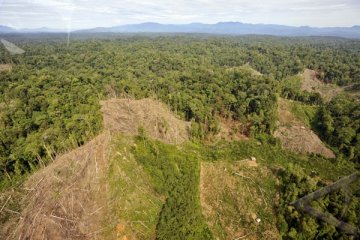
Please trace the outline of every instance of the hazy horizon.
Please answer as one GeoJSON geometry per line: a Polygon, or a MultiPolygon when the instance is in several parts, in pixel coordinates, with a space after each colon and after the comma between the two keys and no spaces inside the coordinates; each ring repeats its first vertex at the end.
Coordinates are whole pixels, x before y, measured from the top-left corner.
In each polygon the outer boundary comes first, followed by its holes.
{"type": "MultiPolygon", "coordinates": [[[[349,26],[335,26],[319,27],[306,25],[298,26],[284,24],[260,23],[252,23],[236,21],[228,21],[209,23],[200,22],[178,23],[167,23],[151,22],[150,21],[146,22],[132,23],[121,24],[109,26],[97,26],[85,28],[71,28],[70,30],[72,31],[83,30],[101,28],[110,28],[120,26],[134,25],[149,24],[171,25],[184,25],[199,24],[203,24],[214,25],[222,23],[236,23],[243,24],[262,25],[275,25],[291,27],[300,27],[321,28],[349,28],[353,27],[360,26],[360,25],[357,24],[349,26]]],[[[25,27],[21,28],[3,24],[0,24],[0,26],[9,27],[16,30],[24,30],[29,29],[27,30],[38,29],[45,29],[54,30],[65,31],[68,29],[64,28],[55,28],[47,26],[29,27],[25,27]]]]}
{"type": "Polygon", "coordinates": [[[275,24],[291,26],[330,27],[349,27],[360,24],[360,1],[352,0],[321,0],[317,1],[303,0],[288,1],[284,0],[275,1],[245,0],[230,0],[225,2],[218,0],[184,0],[170,3],[163,0],[144,1],[136,0],[127,0],[119,2],[112,0],[103,3],[93,0],[0,0],[0,24],[18,29],[27,28],[45,28],[74,30],[101,27],[109,27],[121,25],[154,22],[162,24],[180,24],[199,23],[212,24],[220,22],[238,22],[254,24],[275,24]]]}

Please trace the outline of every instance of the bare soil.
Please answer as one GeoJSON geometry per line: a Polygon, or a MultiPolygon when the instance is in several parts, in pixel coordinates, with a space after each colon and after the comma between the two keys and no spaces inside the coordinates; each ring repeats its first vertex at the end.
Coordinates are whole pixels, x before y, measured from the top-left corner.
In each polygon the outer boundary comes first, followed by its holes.
{"type": "Polygon", "coordinates": [[[316,71],[308,69],[305,69],[304,73],[302,75],[302,79],[301,90],[313,93],[318,93],[327,101],[329,101],[334,97],[340,93],[343,92],[343,89],[333,84],[326,84],[318,79],[316,71]]]}
{"type": "MultiPolygon", "coordinates": [[[[111,219],[112,223],[105,223],[110,219],[105,219],[109,212],[114,210],[115,203],[111,199],[112,194],[109,190],[110,186],[108,181],[109,159],[109,154],[112,154],[111,144],[113,133],[119,133],[132,136],[138,134],[138,128],[143,127],[148,134],[152,137],[168,143],[180,143],[187,140],[189,123],[177,119],[165,105],[157,101],[149,99],[139,100],[117,99],[102,102],[102,110],[104,117],[104,131],[85,145],[56,158],[52,163],[31,175],[21,187],[25,193],[19,196],[11,193],[13,198],[18,197],[22,210],[13,214],[4,226],[0,226],[0,239],[47,239],[51,240],[62,239],[102,239],[103,233],[117,231],[116,236],[122,236],[122,239],[137,239],[135,235],[136,231],[130,229],[139,229],[135,224],[147,226],[140,221],[127,223],[124,219],[111,219]],[[123,232],[134,232],[133,236],[124,235],[123,232]],[[122,230],[123,226],[118,224],[124,224],[126,230],[122,230]],[[113,227],[110,231],[107,226],[113,227]]],[[[134,191],[124,196],[122,206],[133,205],[128,201],[147,202],[136,198],[141,195],[135,191],[150,192],[148,185],[140,186],[141,181],[137,179],[138,185],[134,191]]],[[[131,182],[134,177],[128,172],[123,178],[131,182]]],[[[123,165],[118,166],[119,173],[126,173],[123,165]]],[[[132,166],[133,171],[141,171],[132,166]]],[[[147,197],[151,200],[158,198],[147,197]]],[[[142,176],[138,172],[135,176],[142,176]]],[[[12,210],[6,208],[7,213],[12,210]]],[[[4,197],[0,196],[1,203],[4,197]]],[[[124,156],[124,161],[128,160],[124,156]]]]}
{"type": "Polygon", "coordinates": [[[279,113],[279,121],[280,121],[278,129],[275,131],[274,136],[280,139],[283,147],[292,151],[302,153],[310,153],[319,154],[324,156],[328,158],[335,158],[335,154],[329,149],[325,145],[315,133],[304,124],[295,118],[293,114],[289,111],[290,107],[288,101],[284,99],[279,99],[278,103],[279,107],[278,111],[279,113]]]}
{"type": "Polygon", "coordinates": [[[280,237],[276,227],[276,223],[269,218],[263,217],[264,216],[274,215],[272,208],[273,201],[263,187],[261,182],[268,178],[271,178],[271,172],[264,167],[251,160],[246,159],[235,163],[223,162],[219,162],[211,163],[203,162],[201,166],[200,183],[200,197],[203,214],[216,239],[279,239],[280,237]],[[261,179],[257,178],[261,175],[261,179]],[[260,219],[260,223],[256,221],[260,219]]]}
{"type": "Polygon", "coordinates": [[[190,123],[177,119],[165,104],[152,99],[133,100],[127,99],[111,99],[106,101],[101,102],[102,108],[101,110],[104,117],[104,127],[112,132],[120,132],[132,136],[137,135],[140,127],[144,128],[147,134],[151,137],[167,143],[178,144],[185,142],[189,139],[189,131],[190,123]]]}
{"type": "Polygon", "coordinates": [[[11,71],[12,67],[10,64],[0,64],[0,72],[9,71],[11,71]]]}
{"type": "Polygon", "coordinates": [[[233,141],[248,140],[248,138],[245,133],[247,132],[246,127],[241,123],[240,122],[228,119],[221,119],[219,124],[220,128],[219,132],[215,135],[215,139],[230,141],[233,141]],[[242,131],[243,129],[243,133],[241,133],[242,131]]]}
{"type": "Polygon", "coordinates": [[[104,182],[103,178],[106,171],[107,152],[107,148],[110,138],[109,133],[103,133],[83,146],[56,159],[47,167],[33,174],[26,182],[23,187],[28,192],[21,202],[24,208],[17,220],[12,222],[3,235],[4,239],[93,239],[102,231],[97,227],[101,226],[101,218],[103,211],[107,206],[106,197],[107,186],[104,182]]]}

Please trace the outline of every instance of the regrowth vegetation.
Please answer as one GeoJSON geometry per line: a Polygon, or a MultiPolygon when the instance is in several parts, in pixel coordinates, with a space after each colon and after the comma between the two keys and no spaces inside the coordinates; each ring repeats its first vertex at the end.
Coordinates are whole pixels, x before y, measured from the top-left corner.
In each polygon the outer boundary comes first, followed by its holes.
{"type": "Polygon", "coordinates": [[[175,146],[165,144],[147,139],[143,132],[137,139],[136,145],[133,149],[134,155],[151,177],[155,190],[166,197],[165,202],[160,213],[156,231],[156,239],[213,239],[212,235],[202,216],[199,198],[199,188],[200,164],[199,156],[191,153],[182,151],[175,146]]]}
{"type": "MultiPolygon", "coordinates": [[[[270,204],[265,211],[258,213],[266,225],[254,225],[251,219],[243,225],[253,229],[255,237],[262,237],[262,230],[270,229],[277,219],[279,232],[285,239],[352,238],[339,231],[289,207],[289,202],[359,168],[360,140],[360,104],[358,99],[350,97],[345,91],[328,102],[316,91],[303,91],[301,74],[308,68],[317,76],[311,81],[321,81],[322,87],[329,83],[351,88],[356,93],[360,78],[360,41],[326,38],[282,38],[253,36],[241,37],[194,36],[105,36],[91,39],[86,35],[76,35],[68,47],[60,35],[7,36],[26,51],[21,55],[13,55],[0,48],[0,175],[0,191],[19,184],[18,179],[35,169],[44,166],[58,155],[87,142],[101,132],[103,119],[100,112],[100,101],[112,98],[142,99],[149,98],[160,100],[181,118],[190,122],[181,124],[179,139],[168,143],[181,143],[188,139],[189,133],[192,142],[174,146],[150,139],[142,128],[134,141],[120,137],[115,144],[121,155],[112,156],[109,167],[108,179],[111,199],[123,199],[113,208],[114,218],[121,217],[134,224],[119,222],[122,236],[128,236],[163,239],[211,239],[218,236],[244,237],[234,232],[228,232],[221,224],[211,231],[201,210],[199,182],[201,161],[219,162],[239,171],[235,162],[251,156],[256,157],[267,175],[263,182],[256,179],[252,191],[259,185],[265,192],[256,206],[265,201],[270,204]],[[280,96],[290,103],[288,109],[298,122],[318,135],[337,156],[332,160],[315,154],[293,153],[282,149],[278,140],[273,137],[279,118],[280,96]],[[214,136],[222,134],[221,125],[230,122],[228,131],[234,135],[247,136],[249,140],[243,141],[213,142],[214,136]],[[135,199],[133,194],[140,196],[135,205],[126,205],[135,199]],[[121,211],[121,202],[125,204],[130,213],[121,211]],[[149,179],[152,184],[147,184],[137,176],[149,179]],[[135,168],[139,176],[130,172],[129,168],[135,168]],[[11,71],[3,71],[4,66],[11,66],[11,71]],[[137,183],[138,189],[129,182],[137,183]],[[139,211],[146,212],[141,217],[139,211]],[[147,196],[147,200],[139,201],[147,196]]],[[[155,117],[146,123],[151,107],[137,114],[132,107],[142,110],[140,104],[130,105],[123,99],[116,108],[108,107],[110,112],[122,109],[114,119],[104,118],[106,128],[108,120],[127,124],[119,129],[132,131],[142,124],[146,127],[155,126],[151,135],[158,139],[167,139],[178,128],[167,125],[173,120],[155,117]],[[143,119],[138,122],[133,121],[138,117],[143,119]]],[[[359,225],[359,196],[356,192],[350,199],[350,207],[344,210],[341,206],[345,200],[342,193],[336,193],[317,201],[318,206],[355,225],[359,225]]],[[[238,203],[234,194],[228,198],[228,205],[219,210],[238,209],[238,203]]],[[[219,219],[232,224],[236,222],[232,213],[219,219]]],[[[238,211],[246,217],[248,213],[238,211]]],[[[149,103],[154,100],[142,100],[149,103]]]]}
{"type": "Polygon", "coordinates": [[[192,134],[199,139],[218,131],[218,117],[231,118],[242,121],[243,127],[240,131],[247,134],[269,133],[274,130],[276,111],[276,93],[278,89],[278,80],[299,73],[306,67],[318,70],[321,78],[325,81],[341,84],[354,83],[359,80],[359,42],[350,40],[322,39],[302,39],[259,37],[224,38],[218,37],[127,37],[91,40],[79,36],[74,38],[69,47],[62,41],[61,35],[36,37],[16,36],[9,39],[27,51],[22,55],[12,55],[1,48],[0,63],[13,65],[11,72],[1,72],[0,101],[1,112],[0,131],[0,165],[1,177],[15,172],[21,173],[35,167],[53,156],[83,143],[98,133],[101,128],[101,119],[99,101],[107,96],[156,97],[170,105],[172,109],[185,119],[194,121],[192,134]],[[256,74],[252,71],[242,67],[246,62],[263,75],[256,74]],[[229,71],[233,67],[240,67],[229,71]]]}

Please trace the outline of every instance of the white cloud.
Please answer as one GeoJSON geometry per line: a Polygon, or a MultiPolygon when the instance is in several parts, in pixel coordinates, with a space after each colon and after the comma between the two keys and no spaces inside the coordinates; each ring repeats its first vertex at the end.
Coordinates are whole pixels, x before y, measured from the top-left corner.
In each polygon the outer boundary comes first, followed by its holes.
{"type": "Polygon", "coordinates": [[[22,27],[39,27],[43,26],[61,28],[65,28],[71,25],[75,28],[84,28],[100,26],[108,26],[149,21],[154,21],[162,23],[182,23],[197,22],[214,23],[220,21],[237,21],[255,23],[267,23],[292,25],[331,26],[350,26],[360,23],[360,0],[269,0],[183,0],[172,1],[164,0],[124,0],[120,1],[116,0],[101,1],[95,0],[0,0],[0,24],[22,27]]]}

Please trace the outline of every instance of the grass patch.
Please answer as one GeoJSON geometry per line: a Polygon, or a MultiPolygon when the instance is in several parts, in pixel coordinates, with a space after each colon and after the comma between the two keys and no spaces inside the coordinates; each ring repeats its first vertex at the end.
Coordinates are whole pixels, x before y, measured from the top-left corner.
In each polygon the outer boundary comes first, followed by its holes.
{"type": "Polygon", "coordinates": [[[273,207],[275,188],[275,179],[271,171],[266,168],[261,166],[255,167],[248,166],[245,161],[239,162],[218,161],[214,162],[207,162],[202,164],[201,185],[201,199],[203,206],[203,211],[208,223],[217,239],[236,239],[247,236],[247,239],[278,239],[279,235],[276,226],[276,215],[273,207]],[[260,179],[256,176],[262,176],[260,179]]]}
{"type": "Polygon", "coordinates": [[[0,209],[3,208],[0,214],[0,238],[4,238],[8,236],[10,232],[8,230],[16,225],[19,216],[13,212],[10,212],[9,210],[17,212],[21,212],[23,207],[21,202],[27,193],[21,186],[30,174],[27,173],[23,175],[14,175],[3,178],[0,182],[0,209]]]}
{"type": "Polygon", "coordinates": [[[276,141],[272,139],[260,142],[254,139],[246,141],[220,142],[215,145],[202,147],[196,145],[192,145],[192,149],[197,149],[200,153],[203,159],[207,161],[217,161],[221,160],[232,161],[236,161],[253,156],[257,158],[260,163],[274,170],[288,166],[289,163],[299,165],[306,173],[311,174],[312,171],[317,171],[322,179],[334,180],[341,176],[345,176],[352,173],[355,169],[355,167],[353,163],[339,159],[334,159],[330,160],[318,155],[312,155],[298,154],[282,149],[279,143],[270,143],[267,141],[276,141]]]}
{"type": "Polygon", "coordinates": [[[179,147],[162,143],[158,141],[151,140],[144,137],[138,137],[136,140],[136,147],[133,148],[133,152],[138,162],[142,164],[145,170],[151,177],[151,181],[158,193],[167,197],[160,214],[156,232],[156,239],[214,239],[202,215],[199,198],[199,186],[200,162],[199,155],[194,151],[188,151],[179,147]]]}
{"type": "MultiPolygon", "coordinates": [[[[205,160],[212,164],[218,165],[220,161],[226,164],[218,168],[222,170],[208,179],[217,178],[221,180],[215,181],[224,183],[223,188],[216,193],[217,197],[209,200],[211,206],[215,206],[215,212],[221,214],[214,217],[218,223],[214,226],[210,224],[215,235],[220,239],[228,239],[229,231],[229,226],[236,224],[237,229],[247,229],[233,238],[244,236],[250,232],[249,239],[278,239],[278,234],[269,223],[274,223],[279,221],[279,212],[284,213],[293,199],[287,199],[282,190],[290,185],[295,189],[299,189],[295,185],[282,181],[281,174],[288,171],[289,166],[295,166],[305,176],[315,175],[317,180],[327,182],[335,181],[356,171],[353,163],[339,159],[330,160],[317,155],[311,155],[295,154],[283,149],[277,144],[270,143],[265,140],[260,143],[253,139],[248,141],[234,142],[222,142],[212,146],[201,147],[193,145],[192,147],[198,150],[205,160]],[[252,157],[256,157],[259,166],[258,170],[242,168],[237,170],[243,175],[252,179],[245,178],[231,181],[235,181],[234,188],[229,188],[229,184],[225,184],[232,176],[224,177],[228,173],[224,171],[224,167],[229,171],[234,171],[239,161],[252,157]],[[253,220],[249,216],[249,211],[254,213],[262,220],[262,224],[255,225],[253,220]],[[268,207],[265,206],[262,197],[271,205],[268,207]],[[259,188],[263,189],[263,197],[259,191],[259,188]],[[241,206],[245,206],[246,210],[241,210],[241,206]],[[250,197],[251,193],[245,193],[251,191],[254,197],[250,197]]],[[[280,215],[279,231],[284,234],[283,224],[284,226],[284,221],[291,225],[291,217],[285,221],[280,215]]],[[[312,218],[305,214],[296,213],[307,219],[312,218]]],[[[308,190],[308,193],[319,188],[319,187],[308,190]]]]}
{"type": "Polygon", "coordinates": [[[290,105],[290,110],[297,119],[304,123],[307,127],[311,128],[313,120],[315,119],[318,109],[318,107],[316,106],[312,106],[304,104],[300,102],[294,101],[289,101],[290,105]]]}
{"type": "Polygon", "coordinates": [[[112,224],[105,234],[105,239],[111,239],[117,237],[131,236],[137,239],[154,239],[156,235],[155,231],[158,220],[159,213],[163,204],[162,197],[156,193],[153,187],[150,183],[150,178],[141,165],[138,164],[130,150],[131,146],[134,144],[131,138],[120,136],[114,137],[112,144],[112,153],[110,159],[108,175],[109,193],[111,209],[108,217],[105,221],[112,224]]]}

